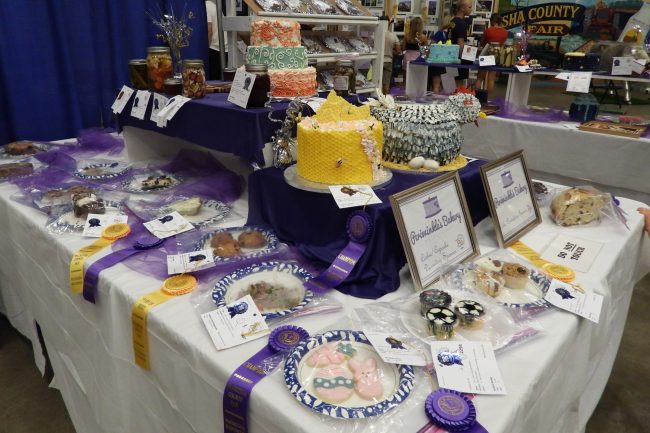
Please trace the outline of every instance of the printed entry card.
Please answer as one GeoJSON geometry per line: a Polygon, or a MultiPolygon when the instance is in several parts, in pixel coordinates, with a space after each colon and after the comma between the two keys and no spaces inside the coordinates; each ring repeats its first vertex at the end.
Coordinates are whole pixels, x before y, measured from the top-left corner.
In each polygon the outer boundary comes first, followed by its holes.
{"type": "Polygon", "coordinates": [[[459,176],[456,172],[452,172],[391,196],[390,200],[416,289],[423,290],[435,283],[445,269],[449,266],[460,263],[479,254],[479,248],[459,176]]]}
{"type": "Polygon", "coordinates": [[[480,170],[485,192],[493,221],[495,225],[499,246],[505,247],[510,245],[531,229],[541,223],[541,215],[538,208],[524,156],[524,152],[520,150],[505,157],[481,166],[480,170]]]}

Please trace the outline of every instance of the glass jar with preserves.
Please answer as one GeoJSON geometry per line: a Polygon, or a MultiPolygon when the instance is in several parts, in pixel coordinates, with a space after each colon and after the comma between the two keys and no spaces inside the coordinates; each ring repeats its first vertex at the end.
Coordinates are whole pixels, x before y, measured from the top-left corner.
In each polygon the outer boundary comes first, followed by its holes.
{"type": "Polygon", "coordinates": [[[147,68],[149,84],[149,90],[161,92],[164,86],[164,80],[173,76],[173,65],[169,47],[155,47],[148,47],[147,62],[147,68]]]}
{"type": "Polygon", "coordinates": [[[147,67],[147,63],[146,59],[130,59],[129,62],[129,74],[131,83],[134,89],[141,90],[148,90],[147,67]]]}
{"type": "Polygon", "coordinates": [[[237,69],[233,67],[228,67],[223,70],[223,80],[228,82],[228,81],[232,82],[234,79],[237,69]]]}
{"type": "Polygon", "coordinates": [[[164,80],[164,84],[163,91],[166,95],[171,96],[181,95],[183,92],[183,85],[181,79],[177,78],[169,78],[164,80]]]}
{"type": "Polygon", "coordinates": [[[183,83],[183,96],[191,98],[201,98],[205,96],[206,90],[206,79],[203,61],[199,59],[194,60],[184,60],[183,63],[182,79],[183,83]]]}
{"type": "Polygon", "coordinates": [[[356,93],[356,72],[354,68],[354,62],[351,60],[346,60],[342,59],[337,61],[334,76],[334,90],[338,96],[346,96],[352,93],[356,93]]]}
{"type": "MultiPolygon", "coordinates": [[[[270,78],[269,78],[267,65],[261,64],[246,64],[245,66],[246,72],[255,74],[256,76],[249,98],[247,108],[256,107],[263,107],[269,99],[269,94],[271,90],[270,78]]],[[[244,87],[246,88],[246,82],[244,87]]]]}

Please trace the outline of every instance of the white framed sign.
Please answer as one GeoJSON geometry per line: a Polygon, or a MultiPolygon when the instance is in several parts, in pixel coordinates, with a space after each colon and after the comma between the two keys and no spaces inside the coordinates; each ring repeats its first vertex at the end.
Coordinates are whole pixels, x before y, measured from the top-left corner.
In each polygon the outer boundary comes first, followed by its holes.
{"type": "Polygon", "coordinates": [[[424,290],[436,282],[447,267],[463,262],[480,254],[479,248],[459,176],[457,172],[451,172],[390,196],[391,204],[416,290],[424,290]]]}
{"type": "Polygon", "coordinates": [[[510,245],[531,229],[541,223],[541,217],[528,172],[523,149],[502,158],[483,165],[480,169],[483,184],[491,214],[495,227],[499,244],[502,248],[510,245]]]}

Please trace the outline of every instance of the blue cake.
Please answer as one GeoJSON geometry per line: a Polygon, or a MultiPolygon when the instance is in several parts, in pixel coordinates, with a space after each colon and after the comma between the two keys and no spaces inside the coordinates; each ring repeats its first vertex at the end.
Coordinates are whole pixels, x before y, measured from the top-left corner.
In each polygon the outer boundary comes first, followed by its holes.
{"type": "Polygon", "coordinates": [[[459,63],[459,45],[447,43],[448,44],[437,43],[439,44],[432,44],[430,47],[429,54],[426,61],[433,63],[459,63]]]}

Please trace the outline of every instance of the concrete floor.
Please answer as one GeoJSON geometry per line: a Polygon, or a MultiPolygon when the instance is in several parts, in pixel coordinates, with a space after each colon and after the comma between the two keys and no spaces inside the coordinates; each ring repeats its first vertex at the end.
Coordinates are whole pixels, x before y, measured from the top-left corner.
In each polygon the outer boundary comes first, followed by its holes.
{"type": "MultiPolygon", "coordinates": [[[[635,288],[625,330],[615,365],[604,393],[586,429],[586,433],[610,433],[614,432],[637,433],[648,432],[650,424],[650,363],[646,362],[650,350],[650,344],[647,338],[647,313],[650,309],[650,273],[635,288]]],[[[5,317],[0,314],[0,433],[75,433],[59,392],[49,388],[34,364],[31,344],[11,327],[5,317]]]]}

